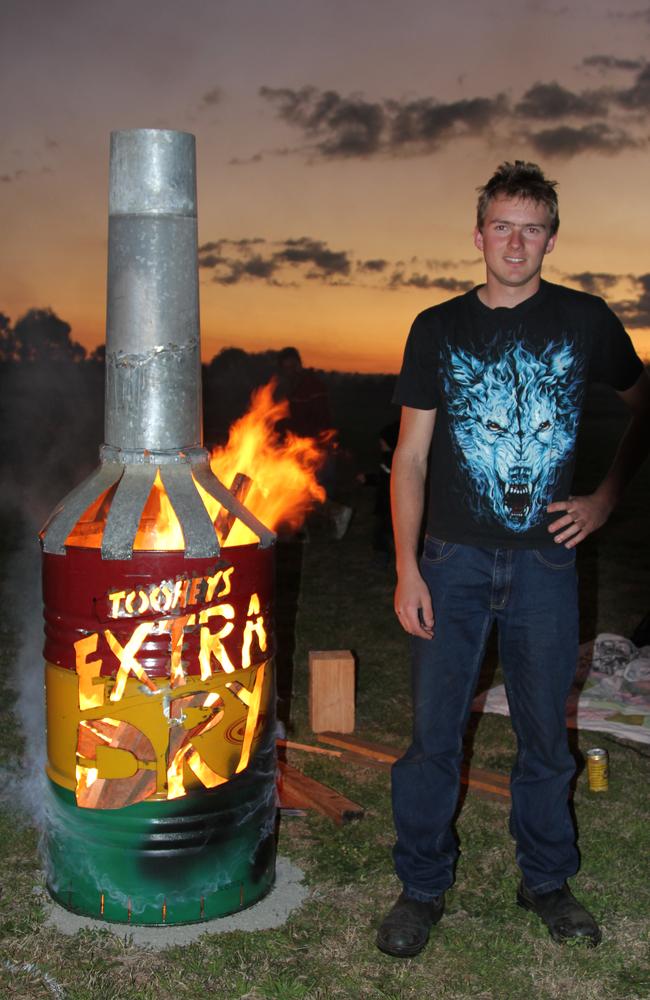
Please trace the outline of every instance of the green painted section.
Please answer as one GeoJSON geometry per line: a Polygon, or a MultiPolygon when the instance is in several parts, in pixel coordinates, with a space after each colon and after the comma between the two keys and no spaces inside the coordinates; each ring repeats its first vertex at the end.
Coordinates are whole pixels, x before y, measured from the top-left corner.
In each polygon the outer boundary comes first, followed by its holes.
{"type": "Polygon", "coordinates": [[[192,923],[227,915],[258,902],[270,889],[275,879],[275,774],[264,771],[245,772],[216,789],[192,793],[180,799],[141,803],[117,810],[81,809],[76,804],[74,793],[49,781],[47,852],[48,888],[55,901],[73,912],[112,922],[152,925],[192,923]]]}

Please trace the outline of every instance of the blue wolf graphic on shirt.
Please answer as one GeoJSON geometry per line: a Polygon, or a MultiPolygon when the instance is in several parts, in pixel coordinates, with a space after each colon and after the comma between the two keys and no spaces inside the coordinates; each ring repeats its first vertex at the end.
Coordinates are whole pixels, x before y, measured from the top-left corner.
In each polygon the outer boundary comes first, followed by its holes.
{"type": "Polygon", "coordinates": [[[478,520],[496,522],[517,533],[524,532],[541,522],[560,475],[573,456],[584,384],[584,361],[569,341],[550,343],[539,353],[534,353],[520,340],[509,339],[505,347],[494,342],[490,350],[474,354],[469,350],[449,348],[443,360],[442,372],[452,439],[460,464],[465,499],[478,520]]]}

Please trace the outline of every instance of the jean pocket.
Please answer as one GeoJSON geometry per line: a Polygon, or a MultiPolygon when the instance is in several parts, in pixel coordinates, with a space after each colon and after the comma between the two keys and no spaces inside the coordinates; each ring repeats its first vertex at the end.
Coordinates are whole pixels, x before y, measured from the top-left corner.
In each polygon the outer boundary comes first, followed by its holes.
{"type": "Polygon", "coordinates": [[[547,567],[555,570],[559,570],[574,567],[576,559],[576,548],[568,549],[563,545],[556,543],[532,551],[538,562],[547,567]]]}
{"type": "Polygon", "coordinates": [[[457,543],[450,543],[426,534],[425,538],[423,552],[422,556],[423,560],[429,563],[438,563],[446,561],[455,552],[458,547],[457,543]]]}

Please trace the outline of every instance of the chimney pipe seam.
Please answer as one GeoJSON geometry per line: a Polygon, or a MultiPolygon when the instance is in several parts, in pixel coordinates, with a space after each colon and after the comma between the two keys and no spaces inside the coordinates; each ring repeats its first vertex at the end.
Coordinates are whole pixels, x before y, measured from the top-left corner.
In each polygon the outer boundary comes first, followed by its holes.
{"type": "Polygon", "coordinates": [[[197,219],[197,211],[191,212],[159,210],[153,208],[149,210],[135,211],[129,211],[113,210],[110,214],[110,218],[119,218],[127,216],[136,219],[140,218],[145,219],[155,218],[160,219],[197,219]]]}
{"type": "Polygon", "coordinates": [[[208,451],[202,447],[191,447],[164,451],[156,450],[124,449],[115,447],[104,443],[100,448],[100,458],[103,463],[113,463],[143,465],[154,465],[161,466],[171,464],[187,464],[191,465],[202,464],[208,461],[208,451]]]}
{"type": "Polygon", "coordinates": [[[136,367],[145,365],[164,354],[176,355],[180,356],[191,351],[196,351],[200,346],[200,340],[198,337],[184,344],[171,343],[156,345],[143,353],[125,352],[119,349],[106,355],[106,361],[120,367],[136,367]]]}

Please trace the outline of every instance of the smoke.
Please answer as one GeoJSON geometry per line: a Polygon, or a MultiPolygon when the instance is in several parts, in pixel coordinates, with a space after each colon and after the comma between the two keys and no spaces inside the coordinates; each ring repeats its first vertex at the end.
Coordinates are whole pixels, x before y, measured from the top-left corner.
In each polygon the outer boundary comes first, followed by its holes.
{"type": "Polygon", "coordinates": [[[6,362],[0,366],[0,449],[3,471],[3,499],[6,506],[13,501],[18,513],[24,510],[39,527],[54,505],[98,464],[98,448],[103,439],[103,366],[94,362],[44,360],[6,362]]]}
{"type": "Polygon", "coordinates": [[[46,817],[44,673],[40,554],[38,532],[53,508],[98,463],[97,449],[102,439],[102,366],[93,362],[55,359],[44,356],[38,360],[17,360],[0,362],[0,451],[2,467],[2,492],[0,496],[0,526],[2,530],[2,559],[0,563],[3,625],[13,650],[6,658],[4,681],[6,703],[13,703],[13,712],[18,724],[19,738],[9,750],[13,758],[1,777],[4,803],[20,810],[42,831],[46,817]]]}
{"type": "MultiPolygon", "coordinates": [[[[17,639],[17,651],[11,666],[8,683],[15,696],[14,712],[19,724],[22,740],[22,755],[19,765],[3,775],[3,797],[20,808],[42,830],[45,824],[45,720],[44,697],[43,634],[40,570],[40,554],[35,523],[27,512],[23,517],[15,549],[8,560],[3,589],[5,593],[4,608],[11,608],[11,620],[9,624],[17,639]]],[[[6,508],[2,512],[4,520],[10,511],[6,508]]]]}
{"type": "Polygon", "coordinates": [[[52,995],[60,1000],[65,1000],[65,992],[62,986],[48,973],[35,964],[30,962],[24,962],[18,963],[8,960],[4,960],[3,965],[11,972],[17,974],[24,973],[44,982],[52,995]]]}

